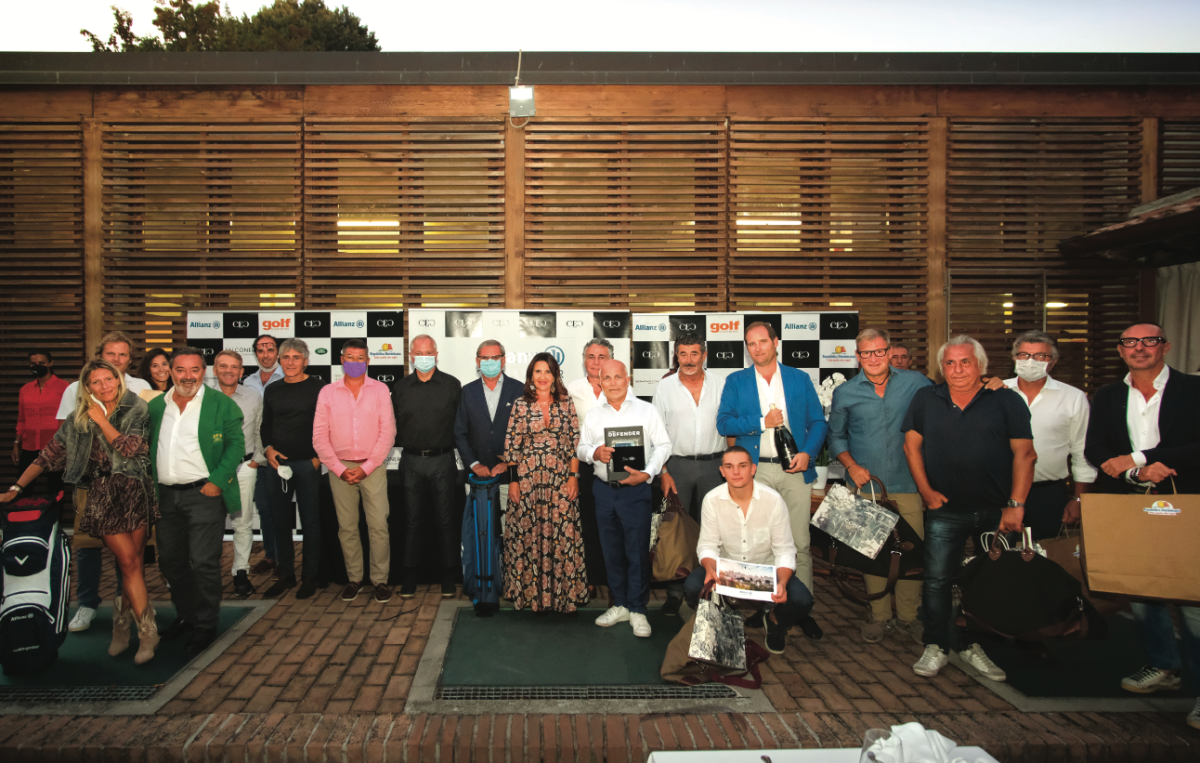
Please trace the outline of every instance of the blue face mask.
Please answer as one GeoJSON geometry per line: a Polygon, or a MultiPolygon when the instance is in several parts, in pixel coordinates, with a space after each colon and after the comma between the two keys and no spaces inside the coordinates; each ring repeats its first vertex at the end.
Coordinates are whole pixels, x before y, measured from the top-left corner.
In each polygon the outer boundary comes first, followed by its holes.
{"type": "Polygon", "coordinates": [[[498,359],[481,359],[479,369],[483,376],[487,378],[493,378],[499,375],[502,369],[502,362],[498,359]]]}
{"type": "Polygon", "coordinates": [[[351,378],[357,378],[362,376],[366,373],[367,367],[367,363],[363,361],[345,361],[342,365],[344,375],[351,378]]]}
{"type": "Polygon", "coordinates": [[[415,356],[413,360],[414,367],[419,371],[423,373],[427,373],[433,370],[436,365],[436,358],[433,356],[415,356]]]}

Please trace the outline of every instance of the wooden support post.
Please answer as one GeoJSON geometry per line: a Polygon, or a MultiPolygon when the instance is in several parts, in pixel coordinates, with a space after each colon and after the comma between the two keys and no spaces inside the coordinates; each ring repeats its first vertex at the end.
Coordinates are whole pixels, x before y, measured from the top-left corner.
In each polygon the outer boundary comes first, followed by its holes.
{"type": "Polygon", "coordinates": [[[929,143],[928,224],[928,309],[927,364],[931,370],[937,348],[948,338],[949,330],[946,287],[947,283],[947,186],[948,164],[948,119],[944,117],[930,119],[929,143]]]}
{"type": "MultiPolygon", "coordinates": [[[[90,356],[104,332],[102,256],[103,252],[103,231],[102,136],[101,124],[96,118],[84,118],[82,122],[82,134],[84,249],[84,277],[85,357],[90,356]]],[[[131,348],[136,353],[139,348],[131,348]]]]}
{"type": "Polygon", "coordinates": [[[1159,168],[1160,133],[1160,117],[1149,117],[1142,120],[1142,152],[1141,189],[1140,204],[1145,204],[1159,198],[1159,187],[1160,183],[1159,168]]]}
{"type": "Polygon", "coordinates": [[[505,295],[504,306],[509,309],[520,309],[525,307],[524,278],[525,236],[525,135],[524,130],[513,127],[510,120],[505,129],[505,274],[504,287],[505,295]]]}

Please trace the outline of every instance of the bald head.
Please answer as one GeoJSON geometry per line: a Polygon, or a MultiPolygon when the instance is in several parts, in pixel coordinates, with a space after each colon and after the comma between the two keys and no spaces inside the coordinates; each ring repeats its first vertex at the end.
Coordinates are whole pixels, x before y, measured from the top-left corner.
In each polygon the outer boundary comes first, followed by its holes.
{"type": "Polygon", "coordinates": [[[629,385],[628,373],[624,363],[617,360],[607,360],[600,366],[600,385],[610,405],[618,409],[626,398],[629,385]]]}

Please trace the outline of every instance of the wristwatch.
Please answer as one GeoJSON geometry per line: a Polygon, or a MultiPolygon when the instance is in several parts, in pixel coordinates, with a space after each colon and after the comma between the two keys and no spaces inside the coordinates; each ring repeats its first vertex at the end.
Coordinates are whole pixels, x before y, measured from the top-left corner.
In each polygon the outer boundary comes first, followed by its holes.
{"type": "Polygon", "coordinates": [[[14,483],[9,489],[9,493],[14,491],[20,493],[24,491],[24,487],[19,484],[14,483]]]}
{"type": "Polygon", "coordinates": [[[1024,508],[1024,502],[1019,502],[1014,499],[1010,498],[1006,504],[1006,508],[1024,508]]]}
{"type": "Polygon", "coordinates": [[[569,477],[579,478],[581,473],[577,472],[569,472],[569,477]]]}

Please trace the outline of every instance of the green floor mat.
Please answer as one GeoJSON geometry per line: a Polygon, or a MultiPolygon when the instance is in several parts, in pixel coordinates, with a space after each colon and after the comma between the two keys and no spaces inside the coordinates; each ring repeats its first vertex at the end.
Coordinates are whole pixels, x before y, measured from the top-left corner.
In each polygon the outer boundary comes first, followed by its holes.
{"type": "MultiPolygon", "coordinates": [[[[1121,679],[1133,673],[1145,664],[1145,656],[1135,623],[1125,616],[1108,617],[1110,627],[1107,639],[1091,641],[1045,641],[1052,656],[1049,660],[1038,657],[1021,648],[1014,641],[1008,640],[1001,644],[985,644],[984,648],[993,661],[1007,673],[1007,683],[1027,696],[1040,698],[1057,697],[1130,698],[1138,696],[1120,688],[1121,679]]],[[[1158,692],[1154,697],[1197,696],[1191,681],[1185,674],[1183,688],[1177,692],[1158,692]]]]}
{"type": "Polygon", "coordinates": [[[477,618],[469,607],[458,610],[445,658],[441,686],[585,686],[662,684],[659,671],[669,643],[684,624],[680,617],[665,617],[658,608],[649,609],[648,619],[653,631],[650,638],[636,638],[627,622],[604,628],[595,625],[595,620],[605,609],[587,609],[572,617],[555,613],[540,617],[529,611],[502,610],[491,618],[477,618]]]}
{"type": "MultiPolygon", "coordinates": [[[[47,670],[32,675],[10,676],[0,675],[0,697],[14,689],[38,687],[145,687],[163,685],[197,656],[184,651],[187,635],[174,640],[161,642],[152,660],[140,666],[134,663],[138,642],[135,628],[129,649],[117,657],[110,657],[107,652],[112,638],[112,606],[101,606],[88,630],[69,634],[60,648],[57,661],[47,670]]],[[[247,607],[221,607],[219,615],[218,636],[226,632],[243,617],[254,611],[247,607]]],[[[156,618],[160,630],[175,621],[176,615],[173,605],[155,602],[156,618]]]]}

